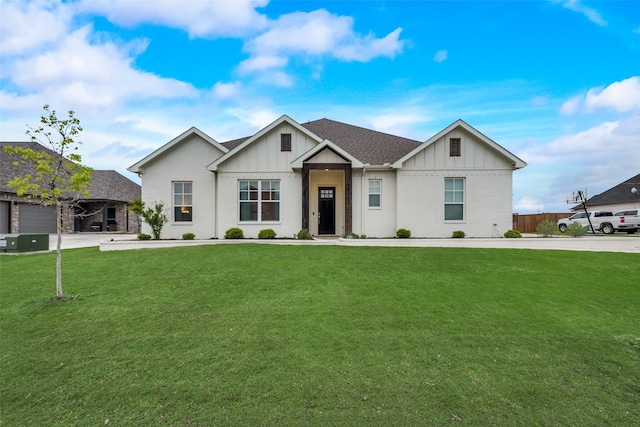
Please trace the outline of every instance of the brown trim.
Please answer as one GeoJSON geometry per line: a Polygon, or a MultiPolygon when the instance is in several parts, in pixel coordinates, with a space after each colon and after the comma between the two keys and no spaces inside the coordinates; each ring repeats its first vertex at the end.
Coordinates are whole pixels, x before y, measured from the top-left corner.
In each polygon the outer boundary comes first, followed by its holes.
{"type": "Polygon", "coordinates": [[[351,233],[352,229],[352,171],[351,164],[317,163],[304,163],[302,171],[302,228],[309,230],[309,178],[311,170],[343,170],[345,174],[344,192],[345,196],[345,233],[351,233]]]}

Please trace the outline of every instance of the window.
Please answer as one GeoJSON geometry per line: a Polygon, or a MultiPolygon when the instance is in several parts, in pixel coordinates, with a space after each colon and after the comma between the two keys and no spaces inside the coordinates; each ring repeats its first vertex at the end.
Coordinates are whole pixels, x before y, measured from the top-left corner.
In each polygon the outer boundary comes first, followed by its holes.
{"type": "Polygon", "coordinates": [[[281,151],[284,152],[290,152],[291,150],[291,134],[281,134],[281,151]]]}
{"type": "Polygon", "coordinates": [[[239,182],[239,220],[244,221],[267,222],[279,221],[280,203],[280,181],[276,180],[243,180],[239,182]]]}
{"type": "Polygon", "coordinates": [[[173,187],[174,220],[175,222],[192,222],[192,217],[193,201],[192,182],[174,182],[173,187]]]}
{"type": "Polygon", "coordinates": [[[381,180],[369,180],[369,207],[381,207],[381,180]]]}
{"type": "Polygon", "coordinates": [[[464,178],[445,178],[445,220],[464,220],[464,178]]]}
{"type": "Polygon", "coordinates": [[[461,139],[459,138],[450,138],[450,156],[452,157],[456,157],[461,156],[461,139]]]}

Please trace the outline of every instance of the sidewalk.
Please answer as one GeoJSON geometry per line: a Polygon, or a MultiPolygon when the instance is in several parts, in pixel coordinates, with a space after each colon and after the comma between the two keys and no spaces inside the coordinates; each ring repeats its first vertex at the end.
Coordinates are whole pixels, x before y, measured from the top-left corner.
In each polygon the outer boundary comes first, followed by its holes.
{"type": "MultiPolygon", "coordinates": [[[[346,239],[342,238],[328,239],[317,239],[310,241],[304,241],[289,239],[259,240],[255,239],[235,240],[216,239],[212,240],[174,240],[142,241],[136,240],[135,235],[117,234],[84,233],[72,235],[63,235],[63,248],[90,246],[99,246],[101,251],[126,250],[148,248],[175,247],[220,244],[272,244],[305,245],[311,244],[322,245],[357,246],[418,247],[495,248],[551,250],[561,250],[615,252],[640,253],[640,233],[608,236],[602,235],[589,235],[579,238],[560,236],[545,238],[530,234],[518,239],[496,238],[472,238],[456,239],[450,238],[418,239],[346,239]]],[[[55,250],[55,237],[51,243],[55,250]]]]}

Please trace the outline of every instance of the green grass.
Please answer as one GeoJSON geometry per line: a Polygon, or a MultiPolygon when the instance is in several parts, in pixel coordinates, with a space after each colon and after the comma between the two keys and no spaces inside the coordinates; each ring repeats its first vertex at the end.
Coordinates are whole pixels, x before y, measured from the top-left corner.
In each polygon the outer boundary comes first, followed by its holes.
{"type": "Polygon", "coordinates": [[[516,250],[413,248],[364,248],[241,244],[100,253],[96,248],[63,251],[64,292],[76,298],[65,302],[47,302],[55,293],[55,254],[0,257],[0,425],[121,426],[370,425],[625,426],[640,425],[640,257],[635,254],[516,250]]]}

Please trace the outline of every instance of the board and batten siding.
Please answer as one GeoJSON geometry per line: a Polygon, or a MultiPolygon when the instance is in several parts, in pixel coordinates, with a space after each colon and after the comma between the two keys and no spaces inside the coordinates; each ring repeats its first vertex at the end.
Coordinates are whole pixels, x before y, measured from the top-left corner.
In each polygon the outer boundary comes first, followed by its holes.
{"type": "Polygon", "coordinates": [[[403,170],[459,169],[504,169],[513,170],[511,161],[495,151],[490,149],[486,144],[480,141],[462,129],[458,128],[450,132],[427,147],[403,163],[403,170]],[[449,156],[449,142],[450,138],[460,138],[461,142],[461,156],[449,156]]]}
{"type": "MultiPolygon", "coordinates": [[[[198,136],[194,135],[154,160],[145,166],[141,177],[142,185],[142,199],[148,207],[152,207],[157,202],[163,203],[170,220],[162,229],[162,238],[181,239],[184,233],[194,233],[197,239],[207,239],[217,237],[214,226],[215,204],[215,174],[207,170],[208,165],[223,154],[220,150],[198,136]],[[172,184],[176,181],[193,181],[193,222],[174,222],[173,207],[173,193],[172,184]]],[[[143,222],[142,233],[152,234],[149,225],[143,222]]]]}
{"type": "Polygon", "coordinates": [[[255,141],[218,166],[218,171],[227,172],[260,171],[267,172],[287,172],[291,171],[291,162],[315,146],[316,142],[306,135],[294,127],[285,122],[278,126],[255,141]],[[291,134],[291,151],[281,151],[281,134],[291,134]]]}

